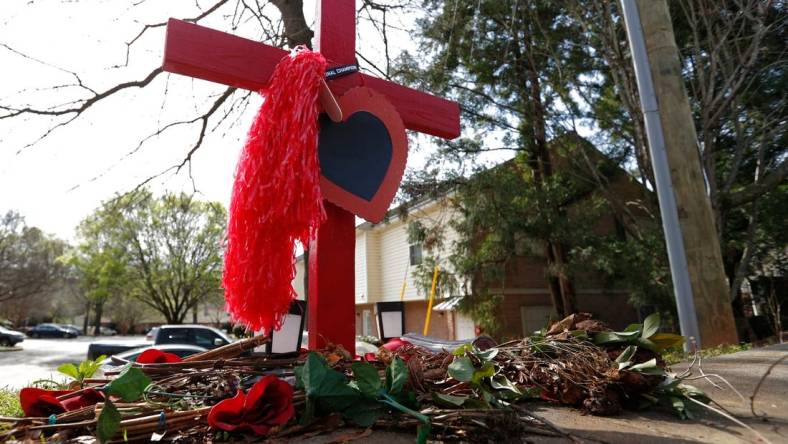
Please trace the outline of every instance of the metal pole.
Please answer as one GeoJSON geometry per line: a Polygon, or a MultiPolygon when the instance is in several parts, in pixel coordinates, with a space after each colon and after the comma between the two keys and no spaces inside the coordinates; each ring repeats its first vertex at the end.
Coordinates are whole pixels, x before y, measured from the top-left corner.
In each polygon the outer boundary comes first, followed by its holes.
{"type": "MultiPolygon", "coordinates": [[[[670,173],[659,109],[654,87],[636,0],[621,0],[625,24],[628,36],[644,119],[653,168],[663,228],[667,249],[681,332],[687,338],[693,338],[700,348],[700,337],[686,255],[670,173]]],[[[685,350],[689,350],[690,340],[684,344],[685,350]]]]}

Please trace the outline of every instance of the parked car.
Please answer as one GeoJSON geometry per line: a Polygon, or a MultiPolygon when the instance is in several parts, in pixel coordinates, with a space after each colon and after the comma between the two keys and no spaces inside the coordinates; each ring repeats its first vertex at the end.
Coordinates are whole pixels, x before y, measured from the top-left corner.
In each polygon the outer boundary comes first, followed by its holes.
{"type": "Polygon", "coordinates": [[[84,335],[84,331],[80,328],[74,325],[70,324],[58,324],[62,327],[70,330],[75,332],[78,336],[84,335]]]}
{"type": "Polygon", "coordinates": [[[147,332],[146,337],[146,341],[151,341],[155,340],[157,334],[160,328],[161,327],[153,327],[147,332]]]}
{"type": "Polygon", "coordinates": [[[27,335],[32,338],[42,338],[46,337],[59,338],[74,338],[78,336],[77,333],[70,329],[65,328],[59,325],[50,323],[44,323],[36,326],[27,331],[27,335]]]}
{"type": "Polygon", "coordinates": [[[4,327],[0,326],[0,346],[7,347],[12,347],[18,343],[24,341],[25,337],[23,333],[8,329],[4,327]]]}
{"type": "Polygon", "coordinates": [[[101,328],[100,326],[100,335],[105,336],[113,336],[117,335],[117,331],[111,328],[102,326],[101,328]]]}
{"type": "Polygon", "coordinates": [[[113,355],[102,361],[100,368],[102,372],[110,371],[124,365],[124,361],[135,362],[139,355],[148,350],[153,349],[157,349],[163,352],[172,353],[182,358],[184,358],[200,352],[206,351],[206,348],[193,345],[181,344],[172,344],[168,345],[148,346],[137,348],[113,355]]]}
{"type": "MultiPolygon", "coordinates": [[[[160,327],[153,341],[154,345],[176,344],[195,345],[207,349],[211,349],[234,342],[226,334],[219,330],[211,327],[200,325],[165,325],[160,327]]],[[[89,344],[87,359],[95,359],[99,356],[104,355],[109,356],[133,349],[148,346],[149,343],[139,341],[131,342],[101,341],[89,344]]]]}

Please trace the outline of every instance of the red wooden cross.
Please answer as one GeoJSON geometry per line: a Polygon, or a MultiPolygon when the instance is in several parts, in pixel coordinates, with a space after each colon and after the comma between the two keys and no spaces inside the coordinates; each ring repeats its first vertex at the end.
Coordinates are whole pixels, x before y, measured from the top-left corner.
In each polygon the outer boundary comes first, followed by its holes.
{"type": "MultiPolygon", "coordinates": [[[[310,247],[308,317],[309,349],[323,348],[327,342],[340,344],[352,353],[355,349],[355,309],[354,286],[355,218],[353,214],[331,203],[325,201],[327,220],[320,226],[316,238],[310,247]]],[[[271,46],[175,19],[170,19],[168,23],[163,68],[167,71],[251,90],[260,90],[266,85],[276,65],[289,52],[271,46]]],[[[356,73],[329,81],[329,87],[337,98],[349,89],[363,84],[385,95],[398,111],[405,125],[409,129],[449,139],[459,136],[459,108],[457,103],[361,73],[356,73]]],[[[327,60],[329,67],[355,63],[355,0],[317,0],[317,18],[315,46],[327,60]]]]}

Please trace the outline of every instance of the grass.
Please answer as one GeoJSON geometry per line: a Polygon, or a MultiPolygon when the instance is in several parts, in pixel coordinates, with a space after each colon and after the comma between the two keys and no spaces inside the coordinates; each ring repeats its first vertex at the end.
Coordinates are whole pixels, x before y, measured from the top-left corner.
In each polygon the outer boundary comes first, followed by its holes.
{"type": "MultiPolygon", "coordinates": [[[[705,359],[727,354],[734,353],[751,349],[752,345],[748,343],[739,343],[741,344],[729,345],[724,345],[703,349],[700,352],[701,357],[705,359]]],[[[678,363],[692,360],[694,354],[685,352],[680,349],[674,349],[662,355],[668,365],[672,365],[678,363]]]]}
{"type": "Polygon", "coordinates": [[[24,416],[19,402],[18,392],[10,389],[6,387],[7,388],[0,388],[0,416],[24,416]]]}

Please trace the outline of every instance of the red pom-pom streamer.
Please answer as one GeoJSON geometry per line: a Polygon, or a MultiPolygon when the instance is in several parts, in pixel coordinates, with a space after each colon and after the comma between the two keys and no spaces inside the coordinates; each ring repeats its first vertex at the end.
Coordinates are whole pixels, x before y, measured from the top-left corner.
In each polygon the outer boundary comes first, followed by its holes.
{"type": "Polygon", "coordinates": [[[326,68],[326,60],[318,53],[301,48],[278,63],[265,92],[265,100],[250,130],[238,164],[230,205],[223,279],[227,309],[233,319],[254,330],[269,332],[278,328],[296,295],[291,283],[295,276],[295,240],[305,246],[313,238],[319,225],[325,218],[319,182],[320,176],[317,152],[318,122],[318,96],[326,68]]]}

